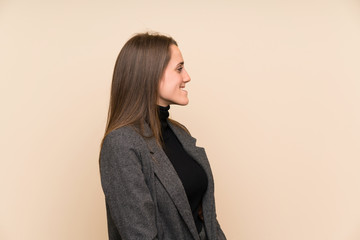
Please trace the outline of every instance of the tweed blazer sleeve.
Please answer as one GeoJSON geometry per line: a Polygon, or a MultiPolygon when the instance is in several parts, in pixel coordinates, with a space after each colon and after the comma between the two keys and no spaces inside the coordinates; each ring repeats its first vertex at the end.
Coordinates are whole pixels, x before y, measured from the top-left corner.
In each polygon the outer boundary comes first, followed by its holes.
{"type": "Polygon", "coordinates": [[[140,154],[130,140],[134,137],[128,135],[127,131],[117,131],[116,134],[110,133],[104,140],[100,156],[100,165],[101,183],[105,195],[108,217],[112,217],[113,231],[109,232],[109,239],[121,239],[125,240],[142,239],[157,239],[157,234],[155,206],[144,175],[140,154]]]}
{"type": "Polygon", "coordinates": [[[217,230],[217,239],[220,240],[226,240],[226,237],[220,226],[219,222],[216,220],[217,230]]]}

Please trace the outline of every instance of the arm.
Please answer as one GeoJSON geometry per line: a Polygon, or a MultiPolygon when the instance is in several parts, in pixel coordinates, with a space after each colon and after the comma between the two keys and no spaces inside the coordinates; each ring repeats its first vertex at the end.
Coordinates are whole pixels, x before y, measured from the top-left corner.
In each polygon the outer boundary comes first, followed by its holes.
{"type": "MultiPolygon", "coordinates": [[[[220,240],[226,240],[225,234],[223,232],[219,224],[217,219],[215,217],[216,225],[216,232],[217,238],[215,239],[220,240]]],[[[199,216],[202,221],[204,221],[202,206],[203,205],[201,205],[198,211],[199,216]]]]}
{"type": "Polygon", "coordinates": [[[115,226],[120,235],[122,240],[133,239],[157,239],[157,231],[155,215],[155,207],[144,177],[139,156],[129,145],[126,137],[122,135],[109,134],[105,139],[102,148],[100,158],[100,170],[102,187],[104,192],[108,209],[115,226]]]}
{"type": "Polygon", "coordinates": [[[217,240],[226,240],[226,239],[225,235],[220,226],[217,220],[216,219],[217,231],[217,240]]]}

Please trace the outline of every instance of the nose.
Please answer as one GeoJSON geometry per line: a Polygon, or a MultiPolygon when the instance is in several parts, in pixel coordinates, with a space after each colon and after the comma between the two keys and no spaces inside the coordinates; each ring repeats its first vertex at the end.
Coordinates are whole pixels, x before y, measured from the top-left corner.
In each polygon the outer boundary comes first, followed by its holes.
{"type": "Polygon", "coordinates": [[[191,81],[191,79],[189,75],[185,69],[184,70],[184,74],[183,81],[186,83],[191,81]]]}

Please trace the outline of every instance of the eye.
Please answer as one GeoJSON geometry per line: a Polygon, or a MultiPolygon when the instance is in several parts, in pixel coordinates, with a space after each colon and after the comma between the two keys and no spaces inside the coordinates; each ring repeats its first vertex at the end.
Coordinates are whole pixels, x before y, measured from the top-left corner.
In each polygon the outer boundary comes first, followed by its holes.
{"type": "Polygon", "coordinates": [[[182,71],[183,67],[179,67],[178,69],[177,67],[177,71],[180,73],[182,71]]]}

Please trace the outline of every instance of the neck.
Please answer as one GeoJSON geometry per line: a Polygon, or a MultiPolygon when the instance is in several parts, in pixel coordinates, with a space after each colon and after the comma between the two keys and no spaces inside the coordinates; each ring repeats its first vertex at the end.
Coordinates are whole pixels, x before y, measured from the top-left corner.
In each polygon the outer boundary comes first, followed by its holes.
{"type": "Polygon", "coordinates": [[[167,127],[168,123],[167,125],[167,120],[169,116],[169,112],[170,106],[165,106],[167,107],[161,106],[158,105],[158,110],[159,118],[162,128],[163,128],[167,127]]]}

